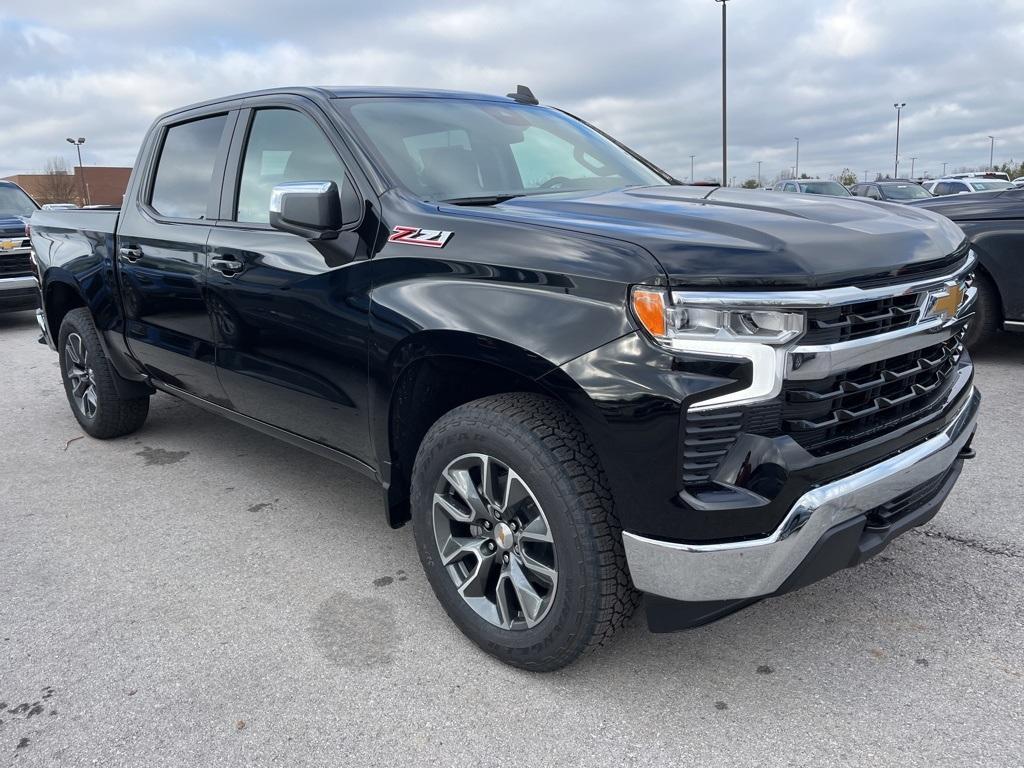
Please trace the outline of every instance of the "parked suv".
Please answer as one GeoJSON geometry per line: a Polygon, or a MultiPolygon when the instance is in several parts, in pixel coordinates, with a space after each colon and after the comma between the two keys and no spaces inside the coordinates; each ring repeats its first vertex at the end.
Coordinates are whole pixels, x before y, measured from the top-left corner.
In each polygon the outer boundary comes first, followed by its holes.
{"type": "Polygon", "coordinates": [[[38,292],[30,261],[30,245],[26,223],[38,207],[34,200],[15,183],[0,180],[0,312],[30,309],[38,307],[38,292]]]}
{"type": "Polygon", "coordinates": [[[926,211],[830,198],[685,185],[587,123],[539,102],[523,87],[507,97],[423,90],[290,88],[226,97],[159,116],[144,140],[120,211],[43,211],[32,218],[32,243],[38,263],[43,337],[57,351],[69,406],[85,433],[109,439],[143,427],[151,394],[161,391],[339,462],[380,482],[391,527],[411,521],[425,576],[454,623],[484,650],[509,663],[535,670],[557,669],[610,638],[646,593],[648,623],[656,632],[694,626],[861,562],[937,512],[969,455],[978,406],[972,364],[960,341],[972,310],[974,257],[956,224],[926,211]]]}
{"type": "Polygon", "coordinates": [[[941,196],[994,191],[1006,189],[1013,186],[1011,182],[997,179],[973,178],[947,178],[929,182],[925,188],[935,196],[941,196]]]}
{"type": "Polygon", "coordinates": [[[855,184],[850,189],[851,195],[882,201],[903,203],[913,200],[932,198],[932,194],[926,190],[920,185],[912,181],[895,180],[891,181],[865,182],[855,184]]]}
{"type": "Polygon", "coordinates": [[[792,179],[778,182],[774,185],[774,191],[792,192],[797,193],[843,197],[850,197],[850,192],[841,184],[834,181],[815,179],[792,179]]]}

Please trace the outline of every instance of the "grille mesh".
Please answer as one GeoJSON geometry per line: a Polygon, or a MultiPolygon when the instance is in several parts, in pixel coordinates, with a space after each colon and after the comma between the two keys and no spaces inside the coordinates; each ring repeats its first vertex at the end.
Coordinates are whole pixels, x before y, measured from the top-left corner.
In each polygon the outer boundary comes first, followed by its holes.
{"type": "Polygon", "coordinates": [[[851,447],[883,431],[894,429],[919,418],[941,401],[952,387],[956,365],[962,353],[962,339],[958,336],[927,348],[867,365],[845,373],[810,382],[786,382],[783,387],[782,430],[813,454],[820,455],[851,447]]]}
{"type": "Polygon", "coordinates": [[[807,332],[801,340],[801,344],[828,344],[848,341],[913,326],[918,320],[921,294],[908,294],[903,296],[889,297],[878,300],[810,310],[807,317],[807,332]]]}

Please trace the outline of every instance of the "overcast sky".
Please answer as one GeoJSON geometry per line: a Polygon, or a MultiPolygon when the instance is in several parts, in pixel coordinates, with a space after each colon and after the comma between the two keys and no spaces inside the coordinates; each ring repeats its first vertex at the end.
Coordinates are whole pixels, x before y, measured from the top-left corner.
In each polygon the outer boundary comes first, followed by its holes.
{"type": "MultiPolygon", "coordinates": [[[[696,178],[721,175],[720,6],[711,0],[577,0],[504,2],[296,0],[146,0],[142,2],[46,0],[3,2],[0,18],[4,49],[0,83],[0,176],[39,169],[55,154],[74,162],[66,136],[85,136],[85,164],[131,165],[149,120],[164,110],[209,97],[277,85],[324,84],[427,86],[505,94],[518,83],[529,84],[542,102],[561,106],[593,122],[684,180],[690,173],[690,154],[696,155],[696,178]]],[[[794,136],[800,136],[800,170],[827,177],[848,166],[858,174],[893,170],[896,101],[907,102],[901,124],[901,172],[908,174],[912,155],[917,173],[988,164],[990,134],[996,135],[995,161],[1024,158],[1024,0],[729,0],[729,175],[740,181],[754,175],[760,159],[765,180],[794,165],[794,136]]]]}

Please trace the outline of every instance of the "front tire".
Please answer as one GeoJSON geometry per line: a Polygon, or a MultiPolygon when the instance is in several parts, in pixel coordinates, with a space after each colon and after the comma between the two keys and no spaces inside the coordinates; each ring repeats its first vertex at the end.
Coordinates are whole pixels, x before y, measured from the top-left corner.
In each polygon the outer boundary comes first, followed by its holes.
{"type": "Polygon", "coordinates": [[[83,307],[67,312],[61,324],[58,337],[58,350],[62,377],[67,398],[73,413],[84,431],[92,437],[104,439],[126,435],[140,428],[148,415],[149,397],[127,398],[120,395],[115,384],[116,373],[105,355],[90,312],[83,307]]]}
{"type": "Polygon", "coordinates": [[[419,557],[435,594],[455,624],[484,651],[509,664],[534,671],[558,670],[606,641],[629,618],[640,599],[630,580],[608,483],[592,446],[573,416],[552,399],[522,392],[485,397],[450,411],[427,432],[417,455],[412,476],[412,516],[419,557]]]}
{"type": "Polygon", "coordinates": [[[964,339],[966,347],[972,350],[983,344],[994,336],[1001,323],[1001,306],[999,297],[994,284],[989,277],[979,270],[974,278],[978,293],[975,305],[974,316],[969,322],[964,339]]]}

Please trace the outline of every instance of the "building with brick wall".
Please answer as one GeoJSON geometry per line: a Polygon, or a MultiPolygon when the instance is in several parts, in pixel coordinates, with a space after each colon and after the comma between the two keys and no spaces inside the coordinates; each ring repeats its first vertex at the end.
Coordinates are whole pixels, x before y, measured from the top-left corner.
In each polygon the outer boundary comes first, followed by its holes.
{"type": "Polygon", "coordinates": [[[15,182],[40,203],[63,202],[71,202],[81,205],[86,205],[86,193],[89,204],[121,206],[131,172],[131,167],[87,166],[80,168],[76,166],[73,173],[62,174],[31,173],[8,176],[3,180],[15,182]]]}

